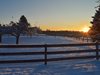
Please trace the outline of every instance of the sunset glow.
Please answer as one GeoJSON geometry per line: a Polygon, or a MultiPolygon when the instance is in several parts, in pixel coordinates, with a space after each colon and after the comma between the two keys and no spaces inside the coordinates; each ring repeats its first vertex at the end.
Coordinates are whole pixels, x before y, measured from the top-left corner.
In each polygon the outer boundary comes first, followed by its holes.
{"type": "Polygon", "coordinates": [[[23,0],[25,1],[21,0],[11,0],[7,1],[3,0],[0,0],[0,8],[2,11],[0,13],[0,23],[3,24],[9,24],[10,20],[11,21],[17,22],[18,21],[20,16],[23,15],[25,15],[27,17],[28,21],[31,25],[32,27],[37,26],[44,30],[48,30],[46,29],[53,30],[66,30],[79,31],[84,30],[82,31],[86,32],[90,29],[86,28],[84,28],[82,27],[89,26],[90,26],[90,21],[92,20],[91,16],[93,15],[95,11],[94,9],[95,5],[95,1],[93,0],[74,0],[76,1],[72,0],[23,0]]]}
{"type": "Polygon", "coordinates": [[[88,32],[90,28],[89,27],[85,27],[85,29],[84,27],[82,31],[84,32],[88,32]]]}

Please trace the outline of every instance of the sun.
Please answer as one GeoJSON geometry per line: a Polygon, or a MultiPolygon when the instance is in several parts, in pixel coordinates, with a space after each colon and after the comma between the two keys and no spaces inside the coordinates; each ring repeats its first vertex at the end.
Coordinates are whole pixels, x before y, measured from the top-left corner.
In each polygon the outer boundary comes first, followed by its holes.
{"type": "Polygon", "coordinates": [[[85,27],[85,29],[84,27],[82,31],[84,32],[88,32],[90,28],[89,27],[85,27]]]}

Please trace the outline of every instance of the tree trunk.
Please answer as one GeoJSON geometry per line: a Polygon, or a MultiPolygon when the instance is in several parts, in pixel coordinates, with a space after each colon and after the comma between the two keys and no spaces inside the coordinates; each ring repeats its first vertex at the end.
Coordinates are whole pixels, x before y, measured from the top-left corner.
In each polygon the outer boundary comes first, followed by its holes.
{"type": "Polygon", "coordinates": [[[0,33],[0,43],[2,43],[2,35],[0,33]]]}
{"type": "Polygon", "coordinates": [[[19,44],[19,36],[21,35],[17,35],[16,38],[16,44],[19,44]]]}

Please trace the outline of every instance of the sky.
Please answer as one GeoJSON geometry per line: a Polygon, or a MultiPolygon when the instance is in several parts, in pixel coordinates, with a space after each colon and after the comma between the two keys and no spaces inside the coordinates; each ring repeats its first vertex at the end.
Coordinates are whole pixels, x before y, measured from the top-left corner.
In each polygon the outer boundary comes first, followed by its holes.
{"type": "Polygon", "coordinates": [[[91,26],[90,21],[92,21],[92,18],[90,17],[94,16],[96,8],[95,10],[95,8],[97,5],[96,0],[0,0],[0,23],[3,24],[7,24],[11,21],[18,22],[20,17],[22,16],[20,15],[25,15],[28,20],[29,23],[33,26],[37,26],[44,30],[72,30],[76,31],[80,30],[80,31],[91,26]]]}

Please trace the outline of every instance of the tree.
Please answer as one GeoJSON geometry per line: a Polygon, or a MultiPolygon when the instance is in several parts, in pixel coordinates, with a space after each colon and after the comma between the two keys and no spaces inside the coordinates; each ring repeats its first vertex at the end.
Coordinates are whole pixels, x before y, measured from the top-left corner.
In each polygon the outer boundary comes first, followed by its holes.
{"type": "Polygon", "coordinates": [[[91,39],[92,37],[93,42],[98,41],[100,40],[99,37],[100,39],[100,4],[97,8],[95,15],[91,18],[93,18],[93,21],[91,21],[92,26],[90,28],[89,32],[91,39]]]}
{"type": "Polygon", "coordinates": [[[19,40],[20,34],[28,32],[28,28],[30,25],[27,20],[25,16],[23,14],[20,18],[20,19],[18,23],[14,23],[12,20],[10,24],[12,27],[12,36],[13,34],[16,38],[16,44],[20,43],[19,42],[19,40]]]}
{"type": "Polygon", "coordinates": [[[28,28],[30,25],[27,20],[25,16],[23,14],[20,18],[19,22],[15,25],[16,31],[17,29],[16,34],[16,44],[20,43],[19,42],[19,38],[21,33],[25,33],[28,32],[28,28]]]}
{"type": "Polygon", "coordinates": [[[0,44],[2,41],[2,36],[1,27],[1,23],[0,25],[0,44]]]}
{"type": "Polygon", "coordinates": [[[1,25],[0,23],[0,44],[2,41],[2,35],[5,34],[10,34],[16,37],[16,45],[17,43],[18,45],[19,41],[20,34],[28,32],[28,28],[30,25],[27,20],[25,16],[23,14],[20,18],[19,22],[16,22],[16,23],[12,21],[8,24],[10,25],[1,25]]]}

